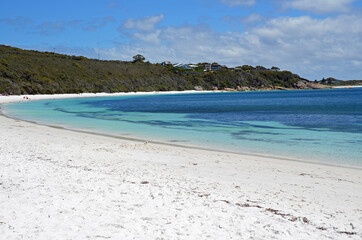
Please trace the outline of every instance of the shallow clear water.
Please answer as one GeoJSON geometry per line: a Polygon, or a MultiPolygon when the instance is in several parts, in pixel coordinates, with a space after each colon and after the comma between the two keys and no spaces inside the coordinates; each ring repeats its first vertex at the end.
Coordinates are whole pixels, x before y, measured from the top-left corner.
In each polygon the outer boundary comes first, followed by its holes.
{"type": "Polygon", "coordinates": [[[236,152],[260,154],[336,164],[362,166],[362,88],[349,89],[288,91],[222,93],[207,93],[163,95],[130,96],[55,100],[47,100],[4,105],[5,112],[12,116],[44,123],[107,133],[112,135],[162,141],[185,145],[197,146],[236,152]]]}

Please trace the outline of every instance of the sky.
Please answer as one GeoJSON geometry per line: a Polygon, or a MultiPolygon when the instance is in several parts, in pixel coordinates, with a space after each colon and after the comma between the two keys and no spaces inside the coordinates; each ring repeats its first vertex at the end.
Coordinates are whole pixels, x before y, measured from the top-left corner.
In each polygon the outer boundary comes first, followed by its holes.
{"type": "Polygon", "coordinates": [[[362,79],[362,0],[184,0],[180,1],[162,0],[13,0],[1,0],[0,5],[0,44],[42,51],[55,51],[59,53],[111,60],[131,61],[134,55],[141,54],[149,61],[153,63],[165,61],[188,63],[215,62],[229,67],[245,65],[272,67],[276,66],[283,70],[288,70],[310,80],[332,77],[343,80],[362,79]]]}

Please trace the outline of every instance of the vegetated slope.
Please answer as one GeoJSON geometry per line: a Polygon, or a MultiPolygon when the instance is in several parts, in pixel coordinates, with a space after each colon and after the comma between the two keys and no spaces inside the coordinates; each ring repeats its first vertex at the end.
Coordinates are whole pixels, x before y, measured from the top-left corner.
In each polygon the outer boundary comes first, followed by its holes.
{"type": "Polygon", "coordinates": [[[101,61],[93,59],[88,59],[84,57],[70,56],[46,52],[42,52],[22,50],[10,47],[0,46],[0,92],[15,94],[25,93],[29,94],[42,93],[68,93],[91,92],[141,91],[162,90],[181,90],[187,88],[192,88],[192,86],[187,86],[188,82],[174,74],[167,73],[163,67],[158,65],[143,63],[135,63],[116,61],[101,61]]]}
{"type": "Polygon", "coordinates": [[[200,86],[204,89],[213,89],[236,88],[240,86],[247,86],[254,89],[265,88],[275,86],[293,88],[301,78],[297,75],[287,71],[270,71],[248,70],[236,72],[226,69],[217,72],[197,73],[190,71],[185,71],[169,66],[141,62],[105,61],[77,56],[71,56],[47,52],[24,50],[8,46],[0,45],[0,93],[12,94],[65,93],[100,92],[158,91],[183,90],[192,89],[196,86],[200,86]]]}
{"type": "Polygon", "coordinates": [[[330,77],[325,79],[324,78],[320,81],[319,82],[319,83],[330,86],[362,86],[362,80],[343,80],[345,81],[340,80],[330,77]]]}

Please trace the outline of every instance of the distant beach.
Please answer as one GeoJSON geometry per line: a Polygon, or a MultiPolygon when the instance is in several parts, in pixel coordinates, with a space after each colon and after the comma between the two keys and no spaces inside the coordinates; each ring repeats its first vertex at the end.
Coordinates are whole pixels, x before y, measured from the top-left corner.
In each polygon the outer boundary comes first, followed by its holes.
{"type": "MultiPolygon", "coordinates": [[[[102,238],[119,239],[192,239],[196,238],[231,239],[360,239],[362,235],[360,221],[362,214],[361,170],[256,156],[210,151],[119,139],[46,126],[11,118],[1,115],[0,120],[1,141],[0,148],[1,155],[0,200],[2,207],[0,214],[0,235],[6,239],[98,239],[102,238]]],[[[118,94],[70,94],[66,95],[41,95],[27,96],[31,100],[105,96],[115,96],[118,94]]],[[[0,104],[30,100],[20,96],[0,96],[0,104]]],[[[126,93],[126,95],[145,93],[126,93]]]]}
{"type": "Polygon", "coordinates": [[[345,88],[358,88],[362,87],[361,85],[351,85],[349,86],[334,86],[331,88],[338,88],[336,89],[345,88]]]}

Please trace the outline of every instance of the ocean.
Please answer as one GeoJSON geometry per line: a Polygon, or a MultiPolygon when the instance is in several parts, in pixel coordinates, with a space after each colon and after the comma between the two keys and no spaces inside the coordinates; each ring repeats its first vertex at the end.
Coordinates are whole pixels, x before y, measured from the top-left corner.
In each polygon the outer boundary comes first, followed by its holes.
{"type": "Polygon", "coordinates": [[[347,89],[243,92],[154,95],[137,95],[106,97],[66,99],[33,101],[4,105],[3,110],[7,115],[44,124],[60,126],[70,129],[77,129],[92,132],[109,134],[113,136],[140,139],[146,141],[155,141],[185,146],[197,147],[223,151],[270,156],[337,165],[344,165],[362,167],[362,88],[347,89]]]}

